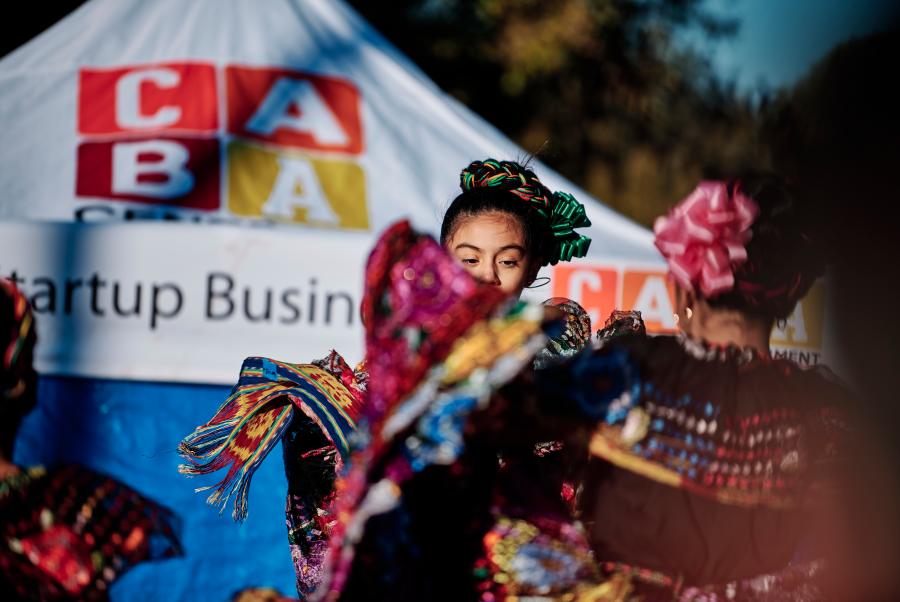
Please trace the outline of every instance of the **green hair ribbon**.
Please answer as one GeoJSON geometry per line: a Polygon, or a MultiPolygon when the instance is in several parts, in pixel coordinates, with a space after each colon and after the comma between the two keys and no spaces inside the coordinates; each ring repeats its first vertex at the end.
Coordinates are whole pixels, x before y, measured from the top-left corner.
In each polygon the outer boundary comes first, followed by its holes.
{"type": "Polygon", "coordinates": [[[592,224],[586,214],[585,207],[570,194],[563,192],[554,192],[552,196],[552,209],[549,220],[549,224],[554,240],[553,250],[548,259],[550,264],[554,265],[560,261],[569,261],[573,258],[580,258],[585,256],[589,248],[591,239],[586,236],[575,232],[575,228],[588,227],[592,224]]]}
{"type": "Polygon", "coordinates": [[[575,257],[584,257],[590,245],[590,238],[575,232],[575,228],[587,227],[592,224],[587,217],[584,206],[571,195],[564,192],[551,193],[530,169],[512,161],[498,161],[490,158],[483,161],[474,161],[460,173],[460,186],[464,192],[480,188],[501,188],[522,199],[548,223],[551,235],[549,255],[545,258],[546,264],[554,265],[560,261],[568,261],[575,257]]]}

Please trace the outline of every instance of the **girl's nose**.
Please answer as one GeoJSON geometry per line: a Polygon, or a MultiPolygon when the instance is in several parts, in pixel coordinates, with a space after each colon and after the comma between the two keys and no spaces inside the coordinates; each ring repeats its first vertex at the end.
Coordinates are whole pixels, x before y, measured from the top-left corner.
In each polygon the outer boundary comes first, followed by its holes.
{"type": "Polygon", "coordinates": [[[485,284],[499,286],[501,282],[495,266],[491,264],[483,265],[477,276],[478,280],[485,284]]]}

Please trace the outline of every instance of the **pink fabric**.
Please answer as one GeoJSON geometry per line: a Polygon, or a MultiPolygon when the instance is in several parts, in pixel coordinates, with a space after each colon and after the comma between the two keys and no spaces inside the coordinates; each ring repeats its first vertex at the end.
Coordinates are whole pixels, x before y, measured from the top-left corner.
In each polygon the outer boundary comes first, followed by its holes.
{"type": "Polygon", "coordinates": [[[741,192],[737,184],[729,195],[727,184],[721,181],[702,181],[693,192],[665,216],[658,217],[654,225],[655,244],[668,262],[670,272],[678,284],[689,290],[698,290],[707,298],[732,290],[735,284],[734,271],[747,260],[746,245],[752,237],[751,227],[759,212],[759,208],[751,198],[741,192]]]}

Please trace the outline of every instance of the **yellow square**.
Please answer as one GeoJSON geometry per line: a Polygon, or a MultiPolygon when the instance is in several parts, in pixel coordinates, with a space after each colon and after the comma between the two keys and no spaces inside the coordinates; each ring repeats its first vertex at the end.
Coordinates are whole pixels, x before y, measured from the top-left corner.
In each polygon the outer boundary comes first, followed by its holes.
{"type": "Polygon", "coordinates": [[[228,210],[235,215],[245,217],[257,217],[280,221],[306,224],[319,227],[368,230],[369,226],[364,171],[357,163],[348,160],[325,159],[297,152],[276,151],[242,141],[232,141],[227,148],[228,210]]]}
{"type": "Polygon", "coordinates": [[[809,349],[821,349],[823,340],[824,316],[824,281],[820,279],[811,288],[807,294],[797,305],[794,311],[784,324],[783,328],[776,325],[770,341],[773,346],[809,349]]]}

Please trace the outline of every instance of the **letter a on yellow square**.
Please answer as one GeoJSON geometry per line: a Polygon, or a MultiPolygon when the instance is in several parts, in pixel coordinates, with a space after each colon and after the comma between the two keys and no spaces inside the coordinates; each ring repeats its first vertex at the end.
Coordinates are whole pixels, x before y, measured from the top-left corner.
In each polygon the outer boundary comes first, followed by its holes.
{"type": "Polygon", "coordinates": [[[297,152],[276,151],[241,141],[232,141],[227,149],[228,191],[228,209],[232,214],[243,217],[257,217],[321,227],[365,230],[370,227],[366,202],[365,177],[363,169],[353,161],[341,159],[325,159],[297,152]]]}
{"type": "Polygon", "coordinates": [[[773,331],[771,341],[772,345],[806,349],[820,350],[823,343],[824,316],[825,310],[825,284],[824,280],[819,280],[812,286],[807,294],[797,305],[794,311],[783,324],[776,327],[773,331]]]}

